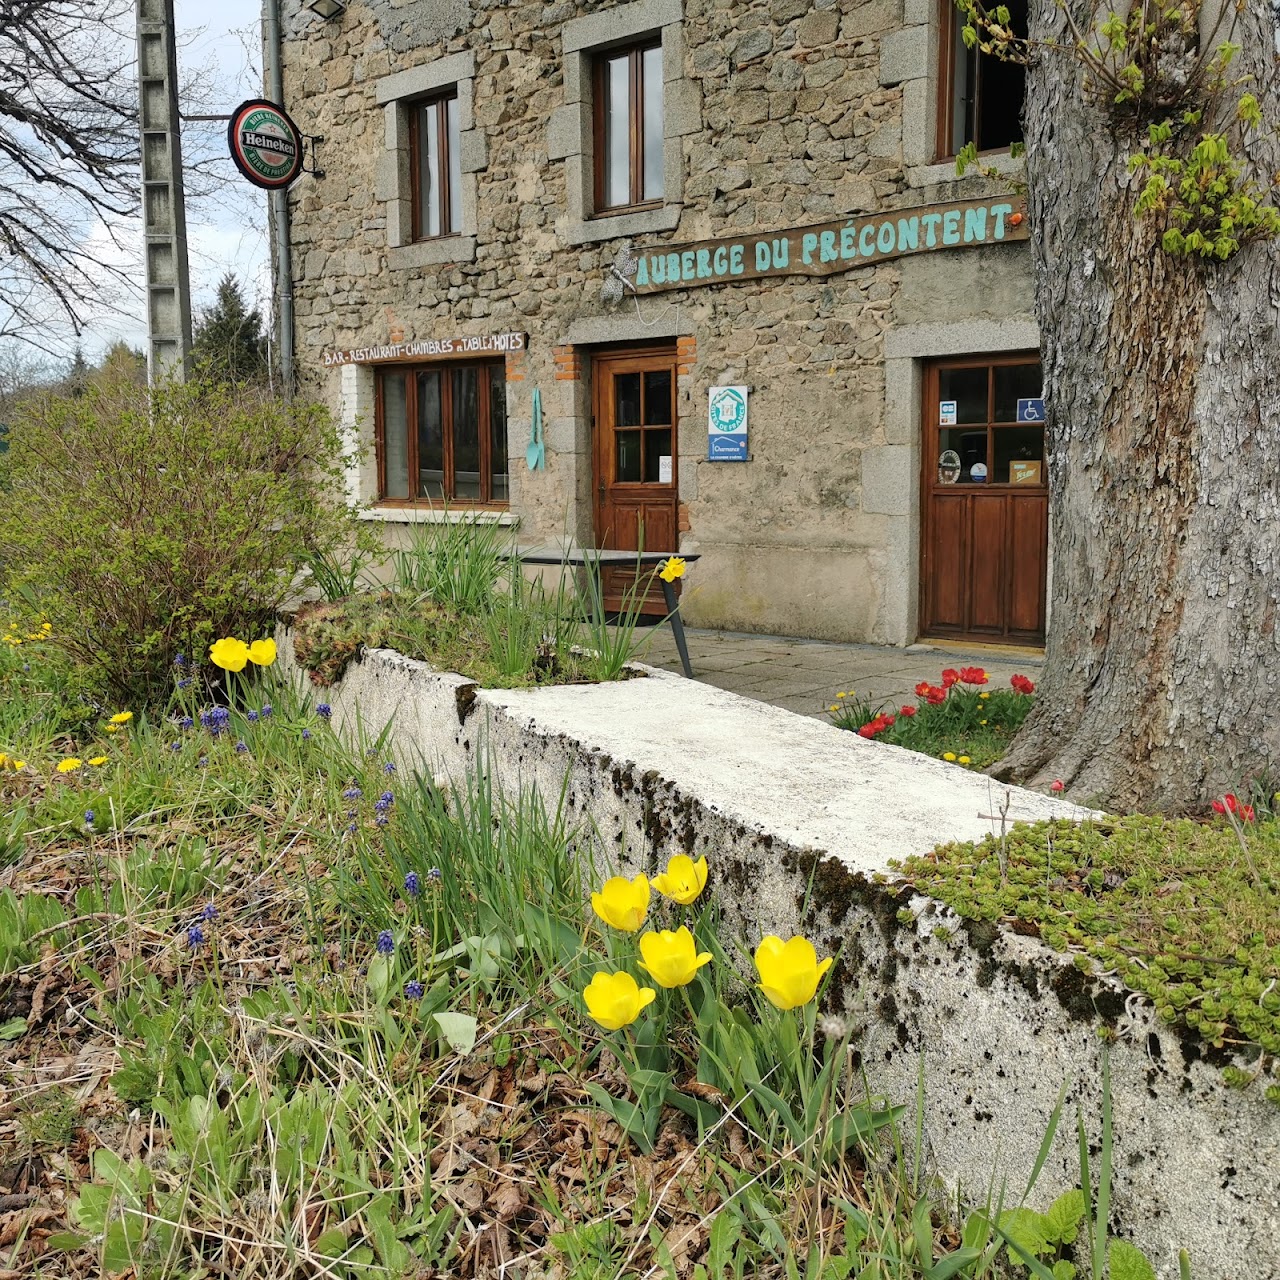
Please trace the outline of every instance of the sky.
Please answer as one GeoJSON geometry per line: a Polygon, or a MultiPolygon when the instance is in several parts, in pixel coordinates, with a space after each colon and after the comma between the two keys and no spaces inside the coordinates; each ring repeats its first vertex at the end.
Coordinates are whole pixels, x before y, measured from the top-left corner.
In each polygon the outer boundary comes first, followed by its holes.
{"type": "MultiPolygon", "coordinates": [[[[204,157],[210,171],[220,180],[213,191],[204,194],[188,187],[186,208],[193,312],[197,317],[212,301],[218,280],[230,270],[269,323],[270,289],[266,194],[239,177],[226,150],[225,123],[186,123],[183,130],[184,163],[204,157]]],[[[198,112],[227,114],[245,98],[262,96],[260,25],[261,0],[175,0],[180,83],[200,84],[198,112]]],[[[144,348],[146,336],[143,290],[116,293],[111,305],[90,313],[80,343],[87,359],[94,361],[116,340],[144,348]]],[[[142,229],[139,221],[122,221],[113,228],[118,245],[101,223],[89,235],[102,260],[127,265],[134,280],[142,280],[142,229]]],[[[68,326],[56,341],[69,359],[77,340],[68,326]]]]}

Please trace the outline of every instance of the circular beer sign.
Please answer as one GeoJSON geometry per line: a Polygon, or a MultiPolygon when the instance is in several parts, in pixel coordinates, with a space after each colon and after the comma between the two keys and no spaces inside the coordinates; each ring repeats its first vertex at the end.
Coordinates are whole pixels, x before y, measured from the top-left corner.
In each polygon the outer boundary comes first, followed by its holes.
{"type": "Polygon", "coordinates": [[[264,99],[254,99],[242,103],[231,115],[228,127],[228,142],[232,158],[240,172],[253,184],[266,189],[280,189],[288,186],[303,170],[303,142],[296,125],[282,108],[264,99]]]}

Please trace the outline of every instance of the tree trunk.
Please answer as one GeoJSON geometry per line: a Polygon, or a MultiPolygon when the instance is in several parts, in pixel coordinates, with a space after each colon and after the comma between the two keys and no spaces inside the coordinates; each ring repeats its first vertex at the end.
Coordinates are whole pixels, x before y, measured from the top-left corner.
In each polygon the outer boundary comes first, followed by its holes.
{"type": "MultiPolygon", "coordinates": [[[[1035,708],[997,775],[1041,786],[1060,778],[1074,797],[1113,809],[1186,810],[1246,783],[1280,760],[1280,390],[1280,345],[1276,329],[1280,284],[1280,246],[1271,242],[1249,244],[1225,264],[1171,256],[1160,247],[1160,226],[1132,212],[1144,178],[1128,174],[1126,160],[1139,143],[1135,126],[1084,97],[1079,62],[1065,52],[1041,52],[1029,71],[1025,122],[1029,200],[1048,418],[1051,585],[1046,661],[1035,708]]],[[[1250,72],[1268,130],[1280,119],[1274,20],[1264,0],[1248,0],[1230,38],[1242,46],[1231,75],[1250,72]]],[[[1069,43],[1062,14],[1054,0],[1033,0],[1031,37],[1069,43]]],[[[1263,183],[1280,165],[1274,137],[1250,148],[1263,183]]],[[[1085,0],[1066,0],[1082,31],[1097,15],[1085,0]]]]}

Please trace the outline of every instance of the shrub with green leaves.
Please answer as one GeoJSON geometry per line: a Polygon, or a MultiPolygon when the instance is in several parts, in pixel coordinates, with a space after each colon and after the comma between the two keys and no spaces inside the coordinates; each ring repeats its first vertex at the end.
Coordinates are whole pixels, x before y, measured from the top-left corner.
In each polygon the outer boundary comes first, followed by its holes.
{"type": "Polygon", "coordinates": [[[270,627],[304,557],[332,553],[351,539],[351,518],[341,496],[342,457],[338,432],[324,408],[300,402],[287,405],[258,391],[201,381],[165,384],[150,391],[119,380],[91,386],[79,397],[50,395],[27,403],[10,428],[10,489],[0,514],[0,542],[11,587],[30,587],[42,601],[58,643],[120,701],[161,698],[168,693],[168,671],[176,653],[202,657],[211,639],[226,635],[259,635],[270,627]]]}

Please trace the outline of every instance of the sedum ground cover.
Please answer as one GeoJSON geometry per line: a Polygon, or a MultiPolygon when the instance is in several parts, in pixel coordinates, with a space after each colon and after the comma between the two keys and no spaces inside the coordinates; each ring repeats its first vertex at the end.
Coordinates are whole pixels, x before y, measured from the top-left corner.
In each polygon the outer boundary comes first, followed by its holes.
{"type": "Polygon", "coordinates": [[[819,1019],[813,996],[827,962],[781,941],[759,961],[765,994],[738,977],[741,944],[721,938],[700,881],[648,906],[650,933],[635,938],[636,886],[603,885],[593,918],[575,832],[535,796],[500,798],[481,780],[452,796],[395,769],[381,741],[350,751],[330,732],[323,706],[301,701],[251,663],[219,687],[201,688],[208,669],[176,668],[174,702],[162,713],[77,702],[40,626],[0,650],[0,1144],[0,1275],[8,1277],[467,1277],[978,1276],[1011,1274],[995,1205],[955,1223],[944,1191],[930,1184],[904,1110],[874,1096],[872,1083],[842,1071],[849,1029],[819,1019]],[[618,972],[648,983],[628,1010],[618,972]],[[698,939],[684,956],[683,927],[698,939]]]}

